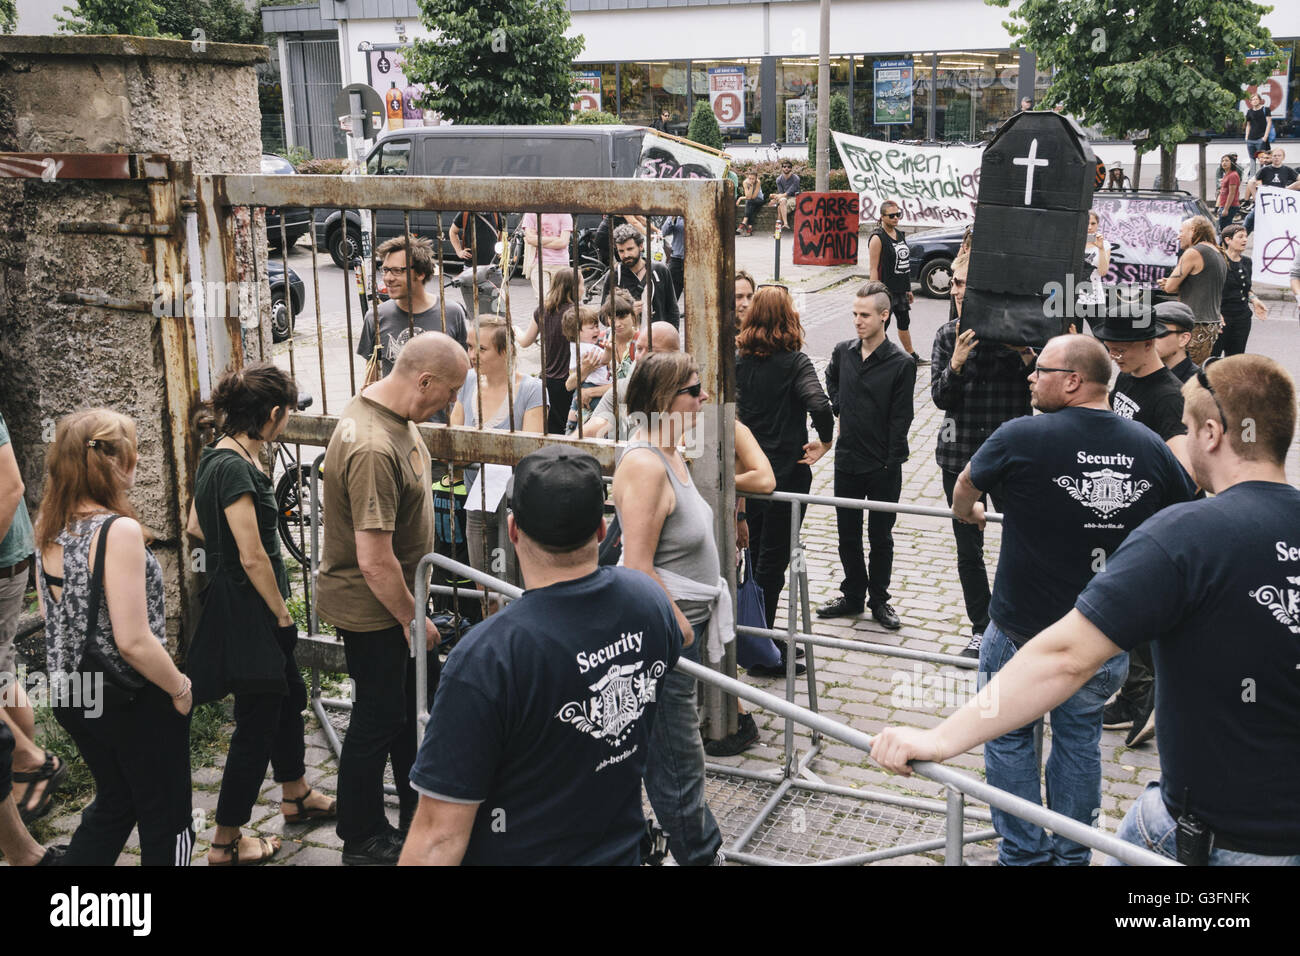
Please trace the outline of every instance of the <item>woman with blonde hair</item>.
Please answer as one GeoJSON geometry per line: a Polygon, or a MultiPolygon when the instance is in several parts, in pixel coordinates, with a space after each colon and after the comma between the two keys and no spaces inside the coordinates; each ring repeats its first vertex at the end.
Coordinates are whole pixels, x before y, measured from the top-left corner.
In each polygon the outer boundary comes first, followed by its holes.
{"type": "Polygon", "coordinates": [[[64,862],[68,865],[113,865],[137,825],[143,865],[188,865],[193,844],[188,735],[192,698],[190,681],[179,671],[165,648],[164,578],[127,496],[135,480],[137,459],[136,430],[131,418],[103,408],[76,412],[60,420],[48,455],[45,490],[36,525],[37,590],[45,620],[47,664],[56,718],[72,738],[95,780],[96,795],[71,840],[64,862]]]}

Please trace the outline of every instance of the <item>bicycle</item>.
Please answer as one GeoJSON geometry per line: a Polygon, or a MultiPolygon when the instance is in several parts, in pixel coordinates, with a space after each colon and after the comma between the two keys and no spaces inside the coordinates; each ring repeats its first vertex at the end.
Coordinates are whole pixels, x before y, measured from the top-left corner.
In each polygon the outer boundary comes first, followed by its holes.
{"type": "MultiPolygon", "coordinates": [[[[311,567],[310,487],[311,466],[299,463],[288,450],[284,442],[276,442],[276,454],[283,471],[275,486],[275,498],[277,505],[279,535],[286,551],[304,567],[311,567]]],[[[300,394],[296,410],[303,411],[312,405],[314,398],[308,394],[300,394]]],[[[324,512],[323,495],[318,502],[318,523],[323,540],[324,512]]],[[[324,473],[323,454],[317,460],[318,495],[324,473]]]]}

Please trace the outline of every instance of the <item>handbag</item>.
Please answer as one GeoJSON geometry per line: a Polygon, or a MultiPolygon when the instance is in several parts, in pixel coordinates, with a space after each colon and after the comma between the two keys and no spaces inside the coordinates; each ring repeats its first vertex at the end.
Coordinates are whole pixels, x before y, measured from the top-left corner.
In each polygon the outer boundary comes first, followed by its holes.
{"type": "Polygon", "coordinates": [[[102,677],[105,698],[128,704],[134,701],[146,682],[142,677],[137,684],[119,673],[115,666],[108,660],[96,642],[99,618],[108,530],[119,515],[111,515],[101,526],[92,568],[88,606],[90,610],[86,638],[83,644],[77,671],[84,681],[83,686],[94,686],[94,680],[97,675],[102,677]]]}
{"type": "MultiPolygon", "coordinates": [[[[743,553],[743,576],[737,589],[736,612],[736,625],[760,628],[767,628],[764,592],[753,576],[753,563],[750,551],[747,547],[743,553]]],[[[781,664],[781,654],[774,641],[769,638],[737,634],[737,664],[746,668],[758,665],[775,666],[781,664]]]]}

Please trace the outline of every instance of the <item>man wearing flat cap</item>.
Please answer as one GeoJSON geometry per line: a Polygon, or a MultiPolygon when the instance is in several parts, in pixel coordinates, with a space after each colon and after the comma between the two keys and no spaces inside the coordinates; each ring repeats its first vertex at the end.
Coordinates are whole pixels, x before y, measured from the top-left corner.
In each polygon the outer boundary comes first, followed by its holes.
{"type": "Polygon", "coordinates": [[[1195,320],[1194,314],[1189,306],[1176,300],[1158,304],[1154,309],[1156,322],[1169,333],[1156,339],[1156,348],[1164,366],[1172,372],[1182,384],[1187,382],[1200,367],[1188,356],[1187,349],[1192,337],[1195,320]]]}
{"type": "Polygon", "coordinates": [[[597,567],[598,546],[605,534],[605,490],[598,462],[590,454],[552,444],[522,458],[507,489],[509,538],[515,547],[526,590],[522,596],[474,628],[454,648],[444,666],[430,721],[409,779],[422,797],[400,860],[401,865],[449,864],[510,865],[638,865],[644,826],[640,788],[658,699],[665,675],[678,661],[683,639],[666,593],[649,576],[621,567],[597,567]]]}

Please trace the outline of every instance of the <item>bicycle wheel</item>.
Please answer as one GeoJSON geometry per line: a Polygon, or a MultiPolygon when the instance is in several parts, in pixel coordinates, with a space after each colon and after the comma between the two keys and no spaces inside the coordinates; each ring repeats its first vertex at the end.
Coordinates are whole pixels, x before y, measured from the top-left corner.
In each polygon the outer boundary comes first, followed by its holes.
{"type": "MultiPolygon", "coordinates": [[[[311,543],[310,508],[310,471],[308,466],[296,464],[284,471],[277,483],[275,495],[278,509],[278,531],[286,552],[304,566],[310,566],[311,543]]],[[[320,517],[321,529],[318,533],[323,537],[324,514],[322,501],[320,517]]],[[[318,493],[324,490],[318,486],[318,493]]]]}

